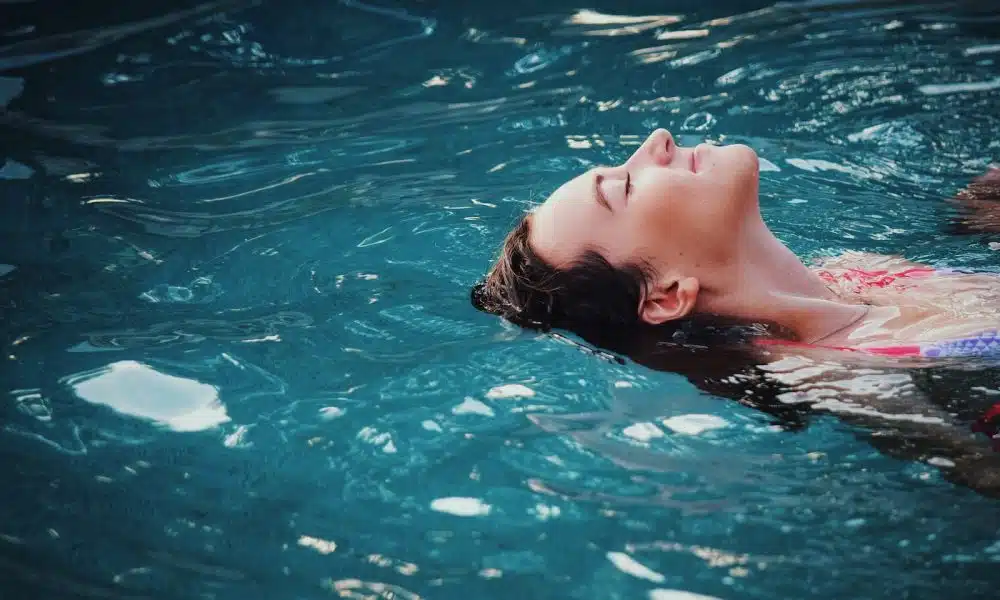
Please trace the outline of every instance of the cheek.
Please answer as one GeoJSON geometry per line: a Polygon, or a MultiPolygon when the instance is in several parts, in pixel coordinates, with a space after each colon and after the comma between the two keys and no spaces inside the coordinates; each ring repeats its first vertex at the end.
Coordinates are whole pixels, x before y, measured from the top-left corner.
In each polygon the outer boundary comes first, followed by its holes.
{"type": "Polygon", "coordinates": [[[688,254],[688,247],[697,236],[697,231],[703,229],[697,224],[704,219],[699,213],[704,209],[698,206],[700,199],[694,196],[692,188],[670,173],[658,173],[649,176],[647,180],[641,183],[641,191],[634,194],[630,208],[626,215],[629,241],[634,252],[641,254],[655,253],[657,258],[666,261],[675,260],[680,253],[688,254]]]}
{"type": "Polygon", "coordinates": [[[642,179],[636,183],[636,187],[630,200],[631,204],[628,213],[628,217],[632,227],[641,237],[648,237],[652,235],[665,235],[672,227],[677,216],[678,194],[669,176],[665,173],[653,172],[648,172],[641,175],[642,179]]]}
{"type": "Polygon", "coordinates": [[[723,197],[729,193],[716,183],[706,179],[701,179],[692,174],[672,172],[665,170],[652,175],[642,195],[636,198],[636,217],[641,227],[673,235],[680,235],[692,229],[702,229],[702,221],[713,219],[713,213],[720,211],[725,203],[723,197]]]}
{"type": "Polygon", "coordinates": [[[729,186],[710,179],[681,174],[671,174],[655,186],[649,186],[650,190],[656,189],[659,194],[637,197],[633,213],[629,216],[635,247],[638,252],[654,249],[658,259],[665,264],[680,262],[691,265],[708,265],[726,260],[733,231],[738,228],[744,211],[740,210],[729,186]]]}

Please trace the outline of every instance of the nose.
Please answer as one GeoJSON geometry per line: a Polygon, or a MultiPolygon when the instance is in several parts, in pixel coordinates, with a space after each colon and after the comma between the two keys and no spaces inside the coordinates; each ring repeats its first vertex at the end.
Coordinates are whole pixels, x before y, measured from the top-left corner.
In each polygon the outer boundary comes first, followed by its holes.
{"type": "Polygon", "coordinates": [[[671,133],[665,129],[659,128],[652,132],[630,158],[628,162],[634,167],[651,166],[665,166],[669,164],[675,144],[671,133]]]}

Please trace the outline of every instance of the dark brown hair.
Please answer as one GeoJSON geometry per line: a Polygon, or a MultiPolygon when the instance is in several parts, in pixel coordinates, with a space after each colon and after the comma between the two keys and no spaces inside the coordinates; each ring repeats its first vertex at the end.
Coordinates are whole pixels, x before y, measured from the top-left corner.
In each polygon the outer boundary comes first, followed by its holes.
{"type": "Polygon", "coordinates": [[[594,329],[615,328],[623,333],[633,330],[640,325],[637,308],[646,291],[646,283],[652,274],[651,268],[644,264],[614,266],[597,251],[589,249],[569,267],[555,268],[537,254],[529,243],[530,219],[525,216],[505,238],[499,257],[483,281],[472,289],[472,302],[479,310],[498,315],[518,325],[537,330],[566,329],[577,332],[594,329]]]}

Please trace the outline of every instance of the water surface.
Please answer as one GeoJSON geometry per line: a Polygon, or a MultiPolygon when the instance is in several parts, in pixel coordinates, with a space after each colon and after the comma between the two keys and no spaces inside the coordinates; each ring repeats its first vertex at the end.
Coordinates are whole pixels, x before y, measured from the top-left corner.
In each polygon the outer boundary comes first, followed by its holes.
{"type": "MultiPolygon", "coordinates": [[[[719,598],[885,598],[994,597],[1000,565],[1000,519],[996,502],[947,480],[938,465],[881,453],[863,432],[831,416],[815,415],[794,432],[776,426],[775,417],[700,390],[682,375],[606,360],[558,337],[523,334],[471,308],[466,297],[510,224],[564,180],[589,166],[623,160],[654,127],[669,127],[681,142],[748,142],[763,157],[762,205],[771,228],[804,258],[852,250],[898,253],[937,265],[999,269],[991,237],[951,235],[947,199],[1000,153],[1000,17],[986,3],[834,2],[605,2],[585,8],[565,1],[488,3],[261,1],[86,6],[27,1],[0,5],[0,186],[4,202],[0,239],[4,414],[0,446],[8,472],[0,515],[0,565],[5,597],[238,598],[686,598],[679,591],[719,598]]],[[[944,371],[935,392],[942,402],[987,403],[1000,392],[993,370],[944,371]]]]}

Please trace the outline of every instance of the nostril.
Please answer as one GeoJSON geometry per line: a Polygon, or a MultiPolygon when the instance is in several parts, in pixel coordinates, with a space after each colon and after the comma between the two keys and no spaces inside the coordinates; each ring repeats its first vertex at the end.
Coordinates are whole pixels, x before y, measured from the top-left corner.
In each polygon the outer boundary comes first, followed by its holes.
{"type": "Polygon", "coordinates": [[[674,143],[673,137],[669,131],[663,128],[657,128],[650,135],[642,145],[634,157],[645,157],[645,160],[652,160],[653,164],[661,166],[666,166],[670,161],[673,153],[674,143]]]}
{"type": "Polygon", "coordinates": [[[672,148],[676,145],[673,138],[669,131],[664,131],[664,139],[663,146],[665,151],[668,155],[672,152],[672,148]]]}
{"type": "Polygon", "coordinates": [[[671,160],[671,158],[674,152],[674,146],[675,146],[673,138],[671,134],[667,131],[663,145],[663,158],[662,160],[664,164],[668,164],[671,160]]]}

